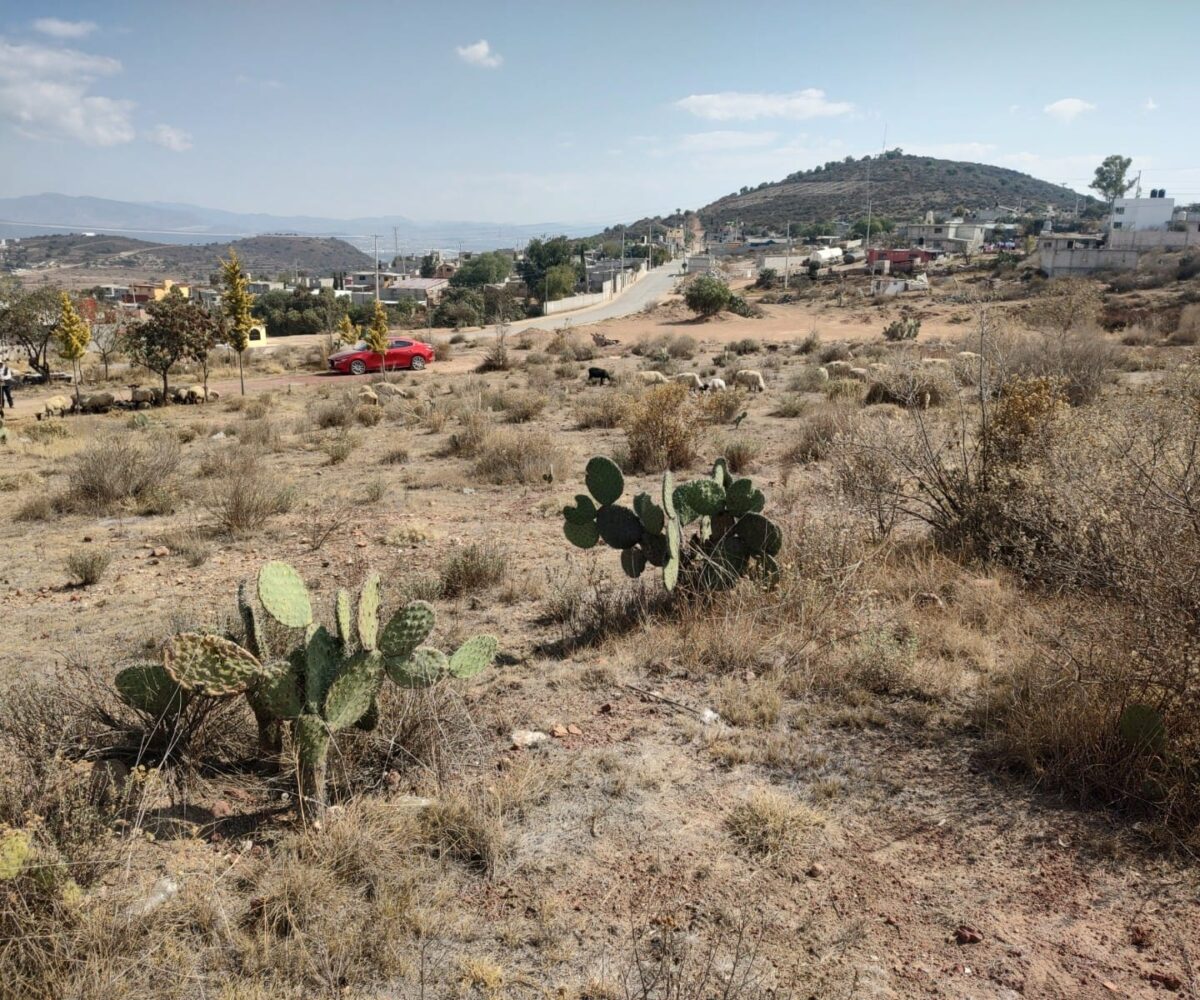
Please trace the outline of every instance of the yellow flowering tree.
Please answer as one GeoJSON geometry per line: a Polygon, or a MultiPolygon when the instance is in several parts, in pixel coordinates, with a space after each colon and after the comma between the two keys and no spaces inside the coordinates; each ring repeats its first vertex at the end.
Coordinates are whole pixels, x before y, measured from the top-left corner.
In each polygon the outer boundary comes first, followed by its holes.
{"type": "Polygon", "coordinates": [[[385,310],[380,301],[376,300],[373,314],[370,324],[367,329],[365,339],[368,349],[373,352],[379,354],[381,363],[381,371],[386,368],[386,354],[388,347],[388,322],[385,310]]]}
{"type": "Polygon", "coordinates": [[[79,399],[81,376],[81,360],[85,356],[91,337],[89,325],[79,314],[67,293],[62,291],[60,298],[60,317],[55,331],[56,347],[61,357],[71,362],[75,376],[76,399],[79,399]]]}
{"type": "Polygon", "coordinates": [[[241,394],[245,396],[243,353],[248,346],[250,334],[253,323],[251,313],[251,297],[248,290],[248,283],[235,250],[231,248],[229,261],[219,261],[223,288],[221,303],[222,311],[227,321],[225,325],[229,344],[238,355],[241,394]]]}
{"type": "Polygon", "coordinates": [[[348,314],[343,314],[337,329],[338,338],[341,343],[350,346],[354,345],[358,339],[358,332],[351,320],[348,314]]]}

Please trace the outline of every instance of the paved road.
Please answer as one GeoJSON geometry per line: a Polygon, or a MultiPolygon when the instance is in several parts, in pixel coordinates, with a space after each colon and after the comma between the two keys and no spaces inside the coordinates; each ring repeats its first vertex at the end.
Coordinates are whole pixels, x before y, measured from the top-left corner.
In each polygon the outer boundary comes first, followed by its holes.
{"type": "MultiPolygon", "coordinates": [[[[621,295],[607,303],[571,312],[517,321],[510,324],[510,330],[515,331],[536,327],[543,329],[558,329],[567,324],[573,327],[625,316],[639,312],[653,301],[661,299],[671,293],[680,274],[682,261],[670,262],[650,271],[621,295]]],[[[481,332],[486,335],[494,335],[494,327],[488,327],[481,332]]]]}

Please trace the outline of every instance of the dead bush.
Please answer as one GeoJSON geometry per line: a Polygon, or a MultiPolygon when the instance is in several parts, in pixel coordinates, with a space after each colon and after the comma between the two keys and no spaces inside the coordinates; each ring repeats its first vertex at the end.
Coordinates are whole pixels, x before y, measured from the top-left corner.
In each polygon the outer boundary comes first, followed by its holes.
{"type": "Polygon", "coordinates": [[[656,472],[687,467],[695,460],[700,423],[698,405],[684,385],[674,383],[652,387],[631,403],[623,424],[627,436],[629,470],[637,472],[656,472]]]}
{"type": "Polygon", "coordinates": [[[250,420],[247,416],[247,421],[239,429],[237,437],[240,444],[261,453],[270,452],[276,452],[282,449],[282,436],[278,427],[273,421],[263,418],[250,420]]]}
{"type": "Polygon", "coordinates": [[[178,441],[171,435],[155,435],[149,438],[130,436],[116,436],[103,439],[76,455],[68,472],[65,503],[71,509],[94,514],[108,513],[120,507],[132,508],[140,512],[165,512],[172,508],[177,487],[176,477],[181,457],[178,441]]]}
{"type": "Polygon", "coordinates": [[[786,793],[771,789],[760,789],[751,793],[728,813],[725,823],[726,828],[735,841],[751,853],[766,857],[786,855],[795,850],[812,831],[824,826],[824,817],[786,793]]]}
{"type": "Polygon", "coordinates": [[[493,430],[493,425],[485,413],[477,410],[468,410],[460,416],[459,429],[450,435],[443,450],[444,455],[465,458],[473,458],[477,456],[485,440],[493,430]]]}
{"type": "Polygon", "coordinates": [[[943,405],[956,397],[958,389],[949,367],[943,365],[897,364],[877,373],[863,397],[864,406],[886,403],[908,408],[917,407],[926,409],[943,405]]]}
{"type": "Polygon", "coordinates": [[[322,442],[321,449],[325,454],[329,465],[336,465],[344,463],[359,443],[357,436],[343,430],[322,442]]]}
{"type": "Polygon", "coordinates": [[[295,487],[261,463],[236,454],[225,456],[225,472],[219,475],[205,493],[203,505],[215,519],[219,528],[230,536],[243,536],[261,528],[271,517],[288,512],[293,508],[298,494],[295,487]]]}
{"type": "Polygon", "coordinates": [[[555,470],[565,469],[565,454],[550,434],[538,431],[519,431],[499,427],[487,435],[480,446],[473,473],[483,481],[498,485],[512,484],[545,485],[553,481],[555,470]]]}
{"type": "Polygon", "coordinates": [[[547,406],[547,399],[543,394],[529,390],[522,390],[514,389],[501,392],[498,402],[500,408],[506,415],[507,420],[511,423],[526,423],[537,418],[547,406]]]}
{"type": "Polygon", "coordinates": [[[750,471],[754,468],[757,459],[760,452],[760,446],[747,438],[736,438],[725,441],[721,447],[721,454],[725,458],[732,473],[739,474],[750,471]]]}
{"type": "Polygon", "coordinates": [[[66,568],[69,574],[78,581],[80,586],[92,586],[100,581],[111,563],[112,555],[109,550],[93,546],[71,552],[66,559],[66,568]]]}
{"type": "Polygon", "coordinates": [[[603,428],[613,428],[621,425],[625,418],[632,399],[629,394],[605,390],[598,394],[590,394],[580,397],[574,407],[575,426],[580,429],[603,428]]]}
{"type": "Polygon", "coordinates": [[[712,424],[727,424],[732,422],[741,414],[745,412],[747,401],[747,393],[741,389],[706,392],[699,400],[699,410],[705,422],[712,424]]]}
{"type": "Polygon", "coordinates": [[[827,408],[803,418],[791,443],[784,453],[784,460],[793,464],[804,464],[822,460],[830,453],[832,445],[839,435],[848,430],[852,422],[850,415],[840,408],[827,408]]]}
{"type": "Polygon", "coordinates": [[[439,589],[441,598],[451,599],[485,590],[503,581],[507,573],[507,554],[491,544],[471,544],[451,554],[441,567],[439,589]]]}

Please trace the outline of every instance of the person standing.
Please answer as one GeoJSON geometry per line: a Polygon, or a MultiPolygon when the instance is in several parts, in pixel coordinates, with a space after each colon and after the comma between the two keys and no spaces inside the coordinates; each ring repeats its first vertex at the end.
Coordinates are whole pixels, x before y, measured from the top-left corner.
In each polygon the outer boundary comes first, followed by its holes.
{"type": "Polygon", "coordinates": [[[14,408],[12,386],[15,380],[15,376],[7,361],[7,360],[0,361],[0,395],[0,411],[6,405],[10,410],[14,408]]]}

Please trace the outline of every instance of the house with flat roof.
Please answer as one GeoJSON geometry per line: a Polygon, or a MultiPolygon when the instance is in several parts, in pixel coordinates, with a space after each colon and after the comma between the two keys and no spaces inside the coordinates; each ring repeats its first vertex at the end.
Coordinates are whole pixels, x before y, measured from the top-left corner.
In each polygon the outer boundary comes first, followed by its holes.
{"type": "Polygon", "coordinates": [[[402,299],[408,299],[422,305],[436,305],[449,287],[448,279],[436,277],[432,278],[406,277],[391,284],[381,290],[380,297],[384,302],[396,302],[402,299]]]}

